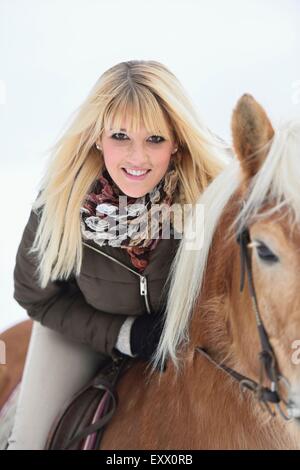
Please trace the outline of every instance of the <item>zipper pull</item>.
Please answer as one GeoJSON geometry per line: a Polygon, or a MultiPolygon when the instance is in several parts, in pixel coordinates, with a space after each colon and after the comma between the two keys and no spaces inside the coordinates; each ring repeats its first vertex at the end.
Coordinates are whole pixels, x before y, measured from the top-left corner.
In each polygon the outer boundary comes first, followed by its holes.
{"type": "Polygon", "coordinates": [[[147,281],[145,276],[141,276],[140,279],[140,295],[147,296],[147,281]]]}
{"type": "Polygon", "coordinates": [[[144,299],[148,315],[149,314],[151,314],[151,309],[149,303],[148,297],[147,280],[146,276],[142,276],[141,274],[140,279],[140,295],[144,296],[144,299]]]}

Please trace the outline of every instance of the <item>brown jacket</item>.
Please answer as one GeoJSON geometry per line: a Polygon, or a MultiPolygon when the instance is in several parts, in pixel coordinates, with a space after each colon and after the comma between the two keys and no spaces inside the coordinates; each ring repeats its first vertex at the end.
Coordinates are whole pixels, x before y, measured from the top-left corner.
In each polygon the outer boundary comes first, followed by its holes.
{"type": "Polygon", "coordinates": [[[131,265],[126,250],[109,246],[100,247],[91,241],[83,241],[83,259],[81,271],[78,277],[72,276],[66,281],[59,281],[49,282],[45,289],[40,288],[34,275],[35,257],[27,252],[32,244],[38,224],[38,216],[32,209],[26,225],[17,251],[14,272],[14,298],[27,312],[32,319],[38,321],[43,325],[65,334],[70,338],[90,345],[94,350],[107,355],[114,355],[114,347],[122,324],[129,315],[140,315],[146,312],[151,313],[158,312],[165,300],[162,291],[180,240],[170,239],[161,239],[156,248],[150,253],[150,261],[142,275],[131,265]]]}

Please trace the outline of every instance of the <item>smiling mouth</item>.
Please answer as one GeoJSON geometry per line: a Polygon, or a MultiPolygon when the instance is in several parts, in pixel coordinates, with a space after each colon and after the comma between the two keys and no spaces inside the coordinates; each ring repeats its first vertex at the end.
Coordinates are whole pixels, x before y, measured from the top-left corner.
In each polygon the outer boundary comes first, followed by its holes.
{"type": "Polygon", "coordinates": [[[123,173],[128,177],[128,178],[137,180],[145,178],[151,170],[150,169],[146,170],[137,170],[122,168],[123,173]]]}
{"type": "Polygon", "coordinates": [[[145,174],[151,170],[149,169],[132,169],[123,167],[122,169],[127,173],[133,175],[139,176],[140,175],[145,174]]]}

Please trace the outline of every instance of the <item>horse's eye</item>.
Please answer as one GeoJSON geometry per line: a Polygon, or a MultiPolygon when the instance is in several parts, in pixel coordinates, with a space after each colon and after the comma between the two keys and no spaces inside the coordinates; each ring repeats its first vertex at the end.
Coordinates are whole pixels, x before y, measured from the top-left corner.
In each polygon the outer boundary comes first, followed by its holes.
{"type": "Polygon", "coordinates": [[[260,241],[258,241],[257,248],[256,247],[257,253],[258,255],[261,260],[267,263],[275,263],[279,261],[279,258],[269,249],[267,245],[260,241]]]}

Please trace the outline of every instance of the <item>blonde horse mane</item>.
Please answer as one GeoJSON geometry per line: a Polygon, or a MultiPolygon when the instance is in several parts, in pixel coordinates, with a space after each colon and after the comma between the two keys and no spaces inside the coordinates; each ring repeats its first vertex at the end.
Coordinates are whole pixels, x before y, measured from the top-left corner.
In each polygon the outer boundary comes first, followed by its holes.
{"type": "MultiPolygon", "coordinates": [[[[208,255],[214,234],[222,213],[233,194],[237,191],[242,180],[242,171],[239,163],[236,159],[226,167],[212,182],[203,193],[197,203],[204,206],[204,233],[196,233],[196,238],[193,242],[194,246],[200,246],[196,250],[188,248],[193,234],[194,220],[194,211],[185,227],[184,235],[181,241],[176,255],[172,263],[168,279],[170,283],[165,314],[165,322],[163,331],[159,344],[152,361],[153,369],[160,367],[169,356],[178,372],[179,367],[178,346],[183,347],[189,343],[189,333],[188,328],[196,301],[201,291],[203,278],[206,268],[208,255]]],[[[300,141],[300,120],[293,119],[283,124],[275,132],[267,157],[259,170],[252,180],[247,192],[244,205],[234,222],[237,230],[248,224],[254,216],[258,216],[258,211],[267,197],[273,200],[273,205],[272,209],[259,215],[265,217],[285,206],[289,208],[295,222],[299,223],[300,211],[300,193],[299,189],[300,173],[299,157],[300,141]]]]}

